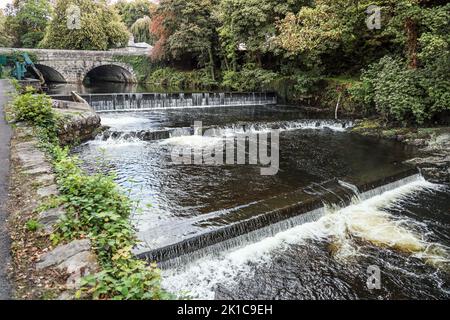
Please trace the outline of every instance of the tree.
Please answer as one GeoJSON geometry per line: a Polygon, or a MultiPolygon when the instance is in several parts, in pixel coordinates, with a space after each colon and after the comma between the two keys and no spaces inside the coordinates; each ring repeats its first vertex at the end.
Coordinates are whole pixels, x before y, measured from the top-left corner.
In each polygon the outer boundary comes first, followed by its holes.
{"type": "Polygon", "coordinates": [[[159,60],[164,59],[180,59],[187,56],[196,61],[200,67],[208,67],[214,80],[214,48],[217,41],[217,34],[216,32],[217,22],[212,13],[215,4],[215,0],[162,0],[159,6],[153,16],[151,31],[158,38],[153,52],[152,57],[159,60]]]}
{"type": "Polygon", "coordinates": [[[2,10],[0,10],[0,47],[8,47],[12,46],[13,42],[13,39],[8,33],[5,26],[6,18],[4,15],[2,10]]]}
{"type": "Polygon", "coordinates": [[[350,56],[353,64],[360,59],[365,59],[373,44],[380,50],[379,46],[384,40],[378,33],[370,31],[365,24],[366,15],[365,10],[373,1],[355,0],[316,0],[312,6],[302,7],[299,12],[287,14],[285,18],[277,22],[278,35],[275,41],[279,46],[285,50],[288,56],[301,56],[308,61],[309,65],[319,66],[324,62],[323,58],[329,56],[331,64],[325,67],[331,67],[350,56]]]}
{"type": "Polygon", "coordinates": [[[398,121],[406,124],[411,123],[423,124],[428,121],[439,122],[440,115],[450,111],[450,81],[448,77],[450,70],[450,22],[450,5],[420,7],[418,2],[412,3],[408,1],[391,7],[396,14],[391,16],[386,33],[392,35],[392,41],[404,45],[403,54],[398,54],[394,57],[386,56],[363,72],[359,89],[364,102],[374,105],[377,111],[386,119],[392,121],[398,121]]]}
{"type": "Polygon", "coordinates": [[[273,53],[276,48],[272,44],[277,31],[274,23],[279,19],[283,19],[289,12],[297,11],[304,5],[311,1],[301,0],[290,0],[286,1],[270,0],[221,0],[218,12],[218,16],[221,26],[218,28],[225,59],[225,64],[228,69],[236,70],[239,49],[248,53],[248,61],[261,66],[261,55],[268,53],[273,53]]]}
{"type": "Polygon", "coordinates": [[[152,13],[156,8],[156,4],[155,4],[149,0],[134,0],[129,2],[125,0],[120,0],[114,5],[118,12],[122,18],[123,22],[130,28],[140,19],[146,17],[151,17],[152,13]]]}
{"type": "Polygon", "coordinates": [[[5,27],[11,34],[14,39],[14,46],[21,47],[33,48],[37,46],[39,42],[43,39],[48,21],[52,11],[52,8],[48,0],[15,0],[14,2],[6,7],[6,15],[5,27]]]}
{"type": "Polygon", "coordinates": [[[130,27],[130,31],[133,35],[135,42],[145,42],[149,44],[153,44],[155,40],[155,38],[151,32],[150,33],[151,23],[151,18],[147,16],[144,17],[139,19],[130,27]]]}
{"type": "Polygon", "coordinates": [[[127,45],[129,38],[129,34],[117,11],[104,0],[93,1],[91,0],[57,0],[52,18],[44,38],[40,45],[43,48],[68,49],[91,50],[106,50],[110,48],[114,48],[123,47],[127,45]],[[73,28],[69,28],[67,24],[67,10],[72,6],[77,6],[80,10],[80,27],[73,28]]]}

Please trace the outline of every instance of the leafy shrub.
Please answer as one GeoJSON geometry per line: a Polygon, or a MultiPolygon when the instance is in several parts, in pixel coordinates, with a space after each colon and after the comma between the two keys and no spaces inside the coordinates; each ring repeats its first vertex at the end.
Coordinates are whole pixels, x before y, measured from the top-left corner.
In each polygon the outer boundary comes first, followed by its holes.
{"type": "Polygon", "coordinates": [[[293,76],[293,80],[295,81],[294,87],[294,91],[297,96],[302,95],[307,95],[315,92],[318,90],[320,81],[322,80],[322,77],[316,73],[312,72],[299,72],[293,76]]]}
{"type": "Polygon", "coordinates": [[[407,68],[405,62],[401,59],[385,56],[377,63],[370,66],[368,70],[364,71],[361,77],[361,82],[356,86],[349,90],[355,100],[370,106],[374,106],[376,111],[386,120],[401,122],[405,124],[410,123],[422,124],[439,115],[439,113],[450,109],[450,85],[447,77],[432,69],[427,67],[416,69],[407,68]]]}
{"type": "Polygon", "coordinates": [[[240,91],[249,91],[264,90],[276,79],[278,75],[271,71],[256,67],[252,64],[246,64],[241,71],[224,71],[223,77],[222,86],[233,90],[240,91]]]}
{"type": "Polygon", "coordinates": [[[110,298],[115,299],[160,299],[173,297],[160,289],[160,274],[155,265],[148,266],[144,261],[134,258],[131,251],[137,242],[135,231],[131,225],[129,218],[133,208],[130,200],[123,194],[114,181],[114,176],[101,174],[87,175],[79,166],[79,160],[68,155],[68,150],[55,145],[52,151],[59,189],[62,195],[61,199],[66,208],[66,215],[59,223],[57,232],[53,236],[53,241],[68,240],[88,236],[92,241],[102,270],[96,274],[90,275],[83,279],[83,287],[78,293],[79,297],[88,294],[96,299],[110,298]]]}
{"type": "Polygon", "coordinates": [[[202,69],[191,71],[179,71],[173,68],[166,67],[164,68],[160,68],[156,70],[151,73],[147,80],[148,83],[158,87],[176,89],[190,89],[194,90],[199,89],[209,89],[217,86],[217,82],[212,78],[210,73],[206,69],[202,69]]]}
{"type": "Polygon", "coordinates": [[[13,102],[13,106],[15,111],[16,121],[25,121],[37,126],[42,127],[50,127],[55,125],[55,119],[54,114],[52,109],[52,105],[51,98],[44,94],[34,94],[31,88],[27,88],[25,93],[16,97],[13,102]]]}

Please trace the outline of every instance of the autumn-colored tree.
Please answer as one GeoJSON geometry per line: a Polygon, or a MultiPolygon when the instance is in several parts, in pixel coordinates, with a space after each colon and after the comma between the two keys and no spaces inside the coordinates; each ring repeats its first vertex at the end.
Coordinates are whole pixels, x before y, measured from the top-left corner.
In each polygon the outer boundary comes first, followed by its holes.
{"type": "Polygon", "coordinates": [[[169,31],[164,27],[164,23],[166,19],[166,13],[158,12],[153,15],[153,18],[150,25],[150,31],[154,36],[157,39],[154,45],[151,56],[155,60],[162,60],[168,57],[168,50],[166,47],[167,39],[169,36],[169,31]]]}

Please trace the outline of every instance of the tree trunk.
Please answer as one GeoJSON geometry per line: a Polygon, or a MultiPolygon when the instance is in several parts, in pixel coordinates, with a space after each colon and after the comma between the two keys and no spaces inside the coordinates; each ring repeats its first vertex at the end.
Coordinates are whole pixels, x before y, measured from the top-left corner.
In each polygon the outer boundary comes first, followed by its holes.
{"type": "Polygon", "coordinates": [[[214,63],[214,59],[212,49],[210,46],[208,49],[208,53],[210,62],[209,61],[210,66],[210,69],[212,80],[215,81],[215,76],[214,63]]]}
{"type": "Polygon", "coordinates": [[[335,110],[335,119],[338,120],[338,112],[339,108],[342,95],[342,90],[339,94],[338,99],[335,110]]]}
{"type": "Polygon", "coordinates": [[[412,18],[410,17],[406,19],[405,24],[405,29],[407,38],[406,47],[409,68],[414,69],[416,69],[418,65],[417,51],[418,43],[418,29],[417,22],[412,18]]]}

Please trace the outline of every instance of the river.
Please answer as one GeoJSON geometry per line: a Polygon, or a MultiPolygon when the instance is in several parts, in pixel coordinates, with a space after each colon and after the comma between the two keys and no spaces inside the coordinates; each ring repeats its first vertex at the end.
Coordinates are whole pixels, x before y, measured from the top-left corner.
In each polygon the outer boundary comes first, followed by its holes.
{"type": "MultiPolygon", "coordinates": [[[[163,286],[171,291],[195,298],[257,299],[336,299],[449,298],[450,195],[448,187],[426,182],[418,172],[401,163],[415,154],[416,150],[395,142],[362,137],[348,132],[353,121],[313,118],[299,108],[266,104],[267,95],[221,96],[218,92],[194,97],[188,94],[177,94],[151,97],[151,101],[165,99],[169,102],[145,104],[143,96],[129,96],[122,101],[140,101],[127,107],[104,102],[97,104],[103,124],[109,127],[108,131],[74,149],[88,171],[115,172],[117,181],[138,203],[139,208],[132,218],[142,243],[134,253],[150,259],[157,257],[163,269],[163,286]],[[241,136],[264,134],[272,130],[279,131],[279,167],[275,175],[261,176],[261,164],[211,165],[173,164],[173,148],[194,150],[219,145],[228,139],[237,139],[241,136]],[[370,289],[367,284],[372,268],[380,271],[376,288],[370,289]],[[203,130],[194,127],[194,121],[202,121],[203,130]],[[206,136],[200,135],[206,128],[211,133],[206,136]],[[234,106],[212,101],[229,101],[234,106]],[[251,106],[251,98],[261,104],[251,106]]],[[[51,93],[67,94],[65,87],[51,93]]],[[[106,91],[92,88],[88,93],[97,93],[106,91]]]]}

